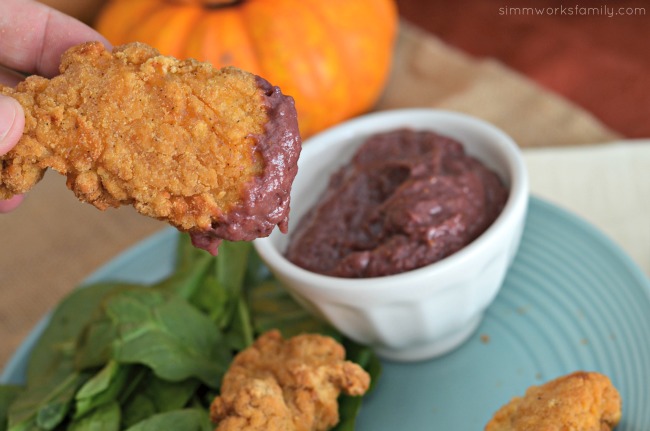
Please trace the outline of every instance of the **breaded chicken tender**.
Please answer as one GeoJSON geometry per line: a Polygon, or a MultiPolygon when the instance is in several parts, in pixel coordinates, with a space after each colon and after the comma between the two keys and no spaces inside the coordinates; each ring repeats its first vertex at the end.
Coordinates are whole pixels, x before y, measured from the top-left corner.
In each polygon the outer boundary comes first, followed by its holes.
{"type": "Polygon", "coordinates": [[[517,397],[498,410],[486,426],[484,431],[611,431],[619,423],[621,416],[621,400],[620,395],[607,376],[599,373],[579,371],[556,379],[539,386],[530,387],[523,397],[517,397]]]}
{"type": "Polygon", "coordinates": [[[49,79],[37,76],[28,77],[14,89],[0,85],[0,93],[13,97],[23,105],[26,118],[24,135],[14,149],[0,158],[0,200],[26,192],[42,178],[46,169],[51,168],[67,176],[67,185],[79,199],[101,209],[131,204],[142,214],[168,222],[182,231],[190,232],[196,245],[215,253],[219,239],[248,240],[268,235],[276,225],[286,231],[291,185],[296,173],[301,144],[294,101],[260,77],[235,68],[216,69],[207,63],[162,56],[155,49],[140,43],[127,44],[108,51],[99,42],[89,42],[69,49],[62,57],[59,76],[49,79]]]}
{"type": "Polygon", "coordinates": [[[370,377],[359,365],[345,360],[344,347],[330,337],[313,334],[300,335],[284,340],[278,331],[272,330],[260,336],[252,346],[237,355],[224,377],[221,387],[221,393],[211,404],[211,418],[217,425],[216,431],[246,430],[251,431],[322,431],[331,429],[339,420],[337,397],[342,393],[356,396],[363,395],[369,387],[370,377]]]}

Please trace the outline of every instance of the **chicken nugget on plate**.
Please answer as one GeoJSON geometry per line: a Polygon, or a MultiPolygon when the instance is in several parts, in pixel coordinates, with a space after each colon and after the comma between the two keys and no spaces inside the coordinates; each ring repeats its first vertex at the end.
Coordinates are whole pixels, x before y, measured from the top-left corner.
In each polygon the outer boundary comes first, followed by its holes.
{"type": "Polygon", "coordinates": [[[523,397],[516,397],[497,411],[485,427],[485,431],[612,431],[621,420],[621,400],[620,395],[607,376],[596,372],[579,371],[557,378],[542,385],[529,387],[523,397]]]}
{"type": "Polygon", "coordinates": [[[350,395],[363,395],[368,389],[371,377],[359,365],[345,359],[345,351],[342,345],[330,337],[316,334],[303,334],[284,340],[279,331],[273,330],[260,336],[253,345],[237,355],[223,379],[220,395],[211,404],[211,418],[218,426],[216,431],[324,431],[330,429],[339,422],[338,399],[341,392],[350,395]]]}

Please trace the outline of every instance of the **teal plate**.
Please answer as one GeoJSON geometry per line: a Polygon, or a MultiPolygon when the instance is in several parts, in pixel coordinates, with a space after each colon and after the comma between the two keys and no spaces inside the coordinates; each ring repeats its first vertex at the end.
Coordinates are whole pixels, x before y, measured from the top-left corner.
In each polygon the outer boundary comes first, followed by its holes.
{"type": "MultiPolygon", "coordinates": [[[[469,431],[481,429],[499,407],[514,396],[523,394],[526,388],[577,370],[599,371],[609,376],[623,398],[623,419],[616,431],[649,431],[650,425],[650,282],[638,267],[614,244],[596,229],[575,216],[537,198],[532,198],[520,249],[497,298],[487,311],[483,322],[469,341],[455,351],[434,360],[418,363],[384,363],[384,372],[374,391],[366,397],[356,430],[368,431],[401,429],[415,431],[436,429],[469,431]]],[[[90,277],[88,281],[115,279],[140,282],[153,282],[168,274],[174,259],[175,231],[168,229],[147,239],[110,262],[90,277]]],[[[23,379],[25,364],[31,348],[46,324],[47,316],[23,343],[4,371],[1,381],[18,383],[23,379]]]]}

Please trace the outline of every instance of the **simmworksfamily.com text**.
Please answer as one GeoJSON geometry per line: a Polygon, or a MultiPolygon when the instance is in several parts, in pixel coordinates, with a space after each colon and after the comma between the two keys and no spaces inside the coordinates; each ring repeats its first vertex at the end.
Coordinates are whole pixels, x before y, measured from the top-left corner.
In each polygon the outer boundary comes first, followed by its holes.
{"type": "Polygon", "coordinates": [[[574,5],[572,6],[536,7],[517,7],[503,6],[498,8],[498,14],[503,16],[508,15],[520,15],[537,16],[548,15],[571,16],[603,16],[612,18],[618,16],[644,16],[646,13],[646,8],[642,7],[613,7],[605,5],[596,6],[586,6],[574,5]]]}

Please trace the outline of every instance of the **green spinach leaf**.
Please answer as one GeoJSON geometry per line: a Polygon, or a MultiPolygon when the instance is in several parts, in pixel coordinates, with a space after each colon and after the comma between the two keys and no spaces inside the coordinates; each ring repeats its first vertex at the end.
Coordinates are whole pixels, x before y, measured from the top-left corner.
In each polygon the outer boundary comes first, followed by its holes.
{"type": "Polygon", "coordinates": [[[256,333],[260,334],[272,329],[278,329],[286,338],[302,333],[318,333],[331,336],[338,340],[342,337],[332,326],[317,318],[303,307],[299,305],[280,283],[275,278],[256,285],[248,286],[248,292],[250,312],[256,333]]]}
{"type": "Polygon", "coordinates": [[[130,365],[122,365],[111,359],[100,371],[87,381],[77,392],[75,396],[75,402],[74,419],[86,415],[94,409],[99,408],[106,404],[114,402],[118,402],[123,392],[142,370],[141,368],[130,365]]]}
{"type": "Polygon", "coordinates": [[[224,345],[220,331],[211,320],[183,299],[152,289],[142,288],[128,290],[110,298],[106,304],[106,312],[115,325],[117,337],[112,346],[113,358],[120,363],[139,363],[151,368],[157,376],[172,381],[180,381],[194,376],[210,387],[218,387],[222,376],[229,364],[231,357],[230,351],[224,345]]]}
{"type": "Polygon", "coordinates": [[[170,382],[159,378],[152,374],[143,383],[139,390],[124,404],[123,411],[123,424],[127,427],[131,426],[155,414],[178,410],[188,406],[202,383],[196,379],[189,379],[179,382],[170,382]]]}
{"type": "Polygon", "coordinates": [[[54,311],[46,328],[31,352],[27,372],[27,383],[41,384],[53,375],[59,372],[59,368],[63,362],[67,362],[75,353],[77,339],[106,296],[117,288],[122,288],[125,284],[115,283],[99,283],[72,290],[59,304],[54,311]]]}
{"type": "Polygon", "coordinates": [[[90,376],[85,373],[72,372],[68,374],[61,373],[39,385],[34,384],[19,394],[10,407],[8,417],[8,431],[19,431],[37,428],[45,430],[53,430],[62,423],[69,412],[76,392],[90,376]]]}
{"type": "Polygon", "coordinates": [[[163,430],[186,431],[213,431],[214,426],[212,425],[207,411],[200,409],[182,409],[154,415],[128,428],[127,431],[158,431],[163,430]]]}
{"type": "Polygon", "coordinates": [[[6,431],[8,423],[8,413],[9,407],[15,400],[18,396],[24,389],[24,387],[17,385],[0,385],[0,431],[6,431]]]}
{"type": "Polygon", "coordinates": [[[119,404],[115,401],[111,401],[96,408],[86,415],[73,421],[66,429],[68,431],[119,431],[121,428],[121,412],[119,404]]]}
{"type": "MultiPolygon", "coordinates": [[[[370,348],[356,343],[348,339],[344,339],[344,344],[347,359],[358,364],[366,370],[371,378],[371,384],[368,392],[372,391],[380,377],[382,368],[380,360],[377,356],[370,348]]],[[[331,431],[354,431],[356,423],[356,419],[361,409],[364,397],[356,396],[341,395],[338,400],[340,421],[331,431]]]]}

